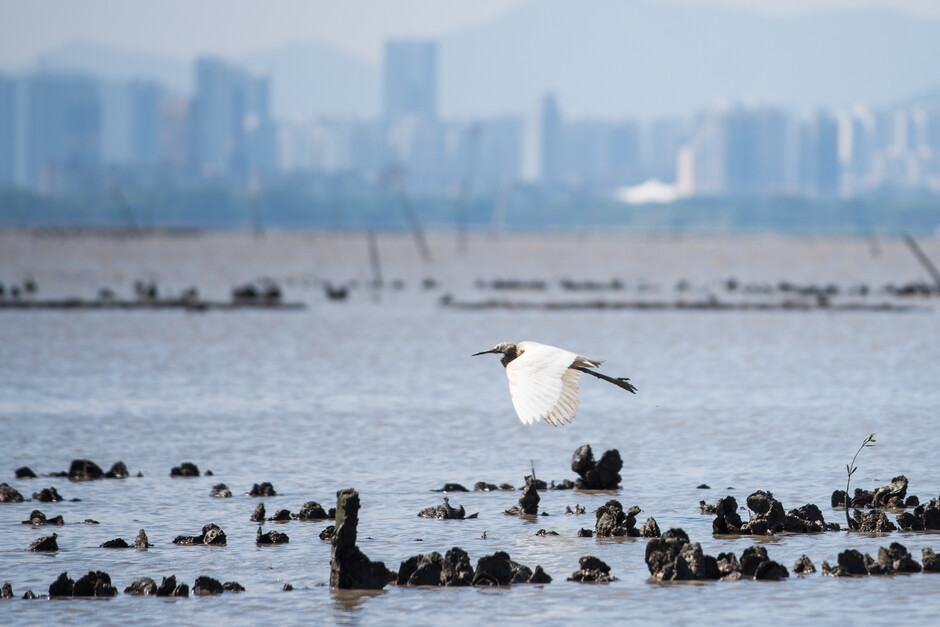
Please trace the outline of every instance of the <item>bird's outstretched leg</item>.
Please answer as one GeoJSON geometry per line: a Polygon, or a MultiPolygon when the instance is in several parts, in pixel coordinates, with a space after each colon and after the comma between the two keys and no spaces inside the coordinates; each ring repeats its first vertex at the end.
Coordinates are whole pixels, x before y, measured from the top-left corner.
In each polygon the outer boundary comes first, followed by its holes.
{"type": "Polygon", "coordinates": [[[628,378],[614,378],[581,366],[571,366],[571,368],[575,369],[611,383],[628,391],[635,394],[637,392],[637,388],[630,383],[628,378]]]}

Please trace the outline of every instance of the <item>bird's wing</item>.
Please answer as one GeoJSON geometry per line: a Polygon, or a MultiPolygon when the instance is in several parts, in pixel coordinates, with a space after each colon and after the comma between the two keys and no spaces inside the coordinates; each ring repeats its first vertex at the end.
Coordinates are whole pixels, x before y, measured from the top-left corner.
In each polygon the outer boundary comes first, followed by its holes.
{"type": "Polygon", "coordinates": [[[571,421],[579,407],[579,391],[577,383],[581,373],[568,367],[579,357],[574,353],[554,347],[533,342],[521,342],[518,346],[522,353],[507,365],[506,369],[512,401],[520,420],[527,425],[543,419],[555,426],[571,421]]]}

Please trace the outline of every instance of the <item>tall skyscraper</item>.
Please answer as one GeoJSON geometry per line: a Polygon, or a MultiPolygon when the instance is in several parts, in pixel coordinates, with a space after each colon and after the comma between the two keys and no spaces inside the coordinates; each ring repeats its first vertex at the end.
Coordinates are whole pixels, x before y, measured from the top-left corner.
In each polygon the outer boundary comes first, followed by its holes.
{"type": "Polygon", "coordinates": [[[436,120],[438,115],[437,104],[437,46],[435,42],[425,41],[399,40],[387,42],[385,48],[383,83],[383,111],[387,123],[393,124],[405,117],[412,116],[427,120],[436,120]]]}
{"type": "Polygon", "coordinates": [[[544,97],[541,104],[539,119],[539,171],[541,182],[548,184],[558,183],[562,175],[563,141],[563,130],[561,114],[556,98],[552,93],[544,97]]]}
{"type": "Polygon", "coordinates": [[[16,81],[11,77],[0,75],[0,186],[11,185],[14,180],[15,146],[14,142],[16,122],[16,81]]]}
{"type": "Polygon", "coordinates": [[[802,122],[800,127],[799,176],[801,190],[804,195],[816,198],[830,198],[836,196],[839,190],[840,176],[838,157],[838,123],[828,113],[818,112],[802,122]]]}

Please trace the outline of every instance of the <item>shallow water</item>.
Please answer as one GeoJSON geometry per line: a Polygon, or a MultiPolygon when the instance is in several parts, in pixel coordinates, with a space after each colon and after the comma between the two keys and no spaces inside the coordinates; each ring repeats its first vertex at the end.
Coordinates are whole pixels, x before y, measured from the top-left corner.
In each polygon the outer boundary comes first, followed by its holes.
{"type": "MultiPolygon", "coordinates": [[[[467,622],[514,621],[629,620],[640,624],[750,623],[771,612],[776,620],[827,625],[846,622],[843,607],[870,622],[930,623],[940,610],[940,575],[919,575],[840,580],[815,575],[776,583],[749,581],[667,586],[648,583],[644,539],[576,538],[578,528],[594,526],[593,510],[610,498],[641,507],[664,530],[679,526],[712,555],[764,542],[771,558],[789,567],[804,552],[819,567],[849,547],[871,553],[898,540],[918,559],[925,545],[940,551],[939,534],[897,533],[879,537],[841,533],[766,538],[715,538],[697,503],[769,489],[788,509],[813,501],[830,521],[844,522],[844,513],[829,508],[830,493],[845,484],[845,465],[868,432],[877,432],[878,445],[861,453],[852,487],[874,488],[903,473],[922,502],[940,493],[937,365],[940,361],[937,302],[907,313],[619,311],[457,311],[436,305],[442,293],[477,299],[476,278],[619,279],[668,293],[680,278],[708,291],[730,275],[746,281],[901,283],[926,277],[900,241],[882,241],[875,256],[868,240],[753,238],[643,239],[611,235],[474,238],[469,257],[454,255],[450,236],[432,236],[435,262],[422,264],[406,236],[380,237],[384,276],[406,281],[402,290],[353,290],[348,303],[328,302],[317,281],[368,280],[365,240],[355,235],[273,234],[259,240],[239,233],[126,240],[106,237],[52,237],[0,231],[0,280],[8,284],[32,275],[44,296],[93,296],[101,286],[129,295],[134,279],[155,279],[166,292],[196,284],[209,297],[225,298],[231,286],[261,276],[275,277],[307,310],[188,313],[178,311],[0,312],[0,478],[25,495],[52,485],[70,502],[0,504],[0,581],[10,580],[18,598],[28,589],[43,593],[60,572],[107,571],[120,591],[141,575],[192,583],[199,575],[240,582],[248,591],[209,598],[159,599],[122,595],[106,601],[0,602],[5,622],[251,623],[308,620],[340,624],[437,623],[442,615],[467,622]],[[350,486],[361,492],[360,548],[393,569],[411,555],[461,546],[475,560],[500,549],[530,567],[541,564],[554,583],[501,589],[397,589],[367,595],[329,591],[329,545],[317,537],[328,522],[265,524],[291,536],[289,545],[257,548],[250,516],[258,502],[295,512],[309,499],[333,506],[337,490],[350,486]],[[582,404],[573,425],[524,427],[515,417],[497,358],[468,356],[501,340],[535,339],[606,359],[605,372],[630,377],[640,390],[636,397],[598,381],[581,379],[582,404]],[[532,465],[543,480],[574,479],[570,455],[586,442],[599,454],[615,447],[624,459],[622,489],[614,493],[543,491],[540,509],[550,514],[533,522],[500,514],[517,502],[520,492],[451,494],[450,503],[480,514],[475,520],[439,521],[416,518],[420,509],[440,503],[443,482],[522,484],[532,465]],[[26,464],[40,474],[66,470],[73,458],[90,458],[106,469],[119,459],[144,477],[81,483],[50,477],[16,481],[12,469],[26,464]],[[587,553],[607,561],[618,581],[602,587],[565,582],[587,553]],[[227,547],[177,547],[174,536],[196,534],[211,521],[228,534],[227,547]],[[99,549],[98,544],[119,536],[131,542],[142,527],[156,546],[145,552],[99,549]],[[60,551],[50,556],[24,551],[31,540],[57,531],[60,551]],[[67,520],[63,528],[19,525],[36,508],[67,520]],[[171,480],[169,468],[189,460],[215,476],[171,480]],[[253,483],[272,481],[279,495],[263,500],[246,496],[253,483]],[[210,488],[222,481],[234,491],[231,499],[209,498],[210,488]],[[434,291],[420,287],[425,276],[440,282],[434,291]],[[582,516],[564,514],[577,503],[588,509],[582,516]],[[539,528],[559,531],[559,536],[535,537],[539,528]]],[[[923,241],[925,251],[940,260],[938,241],[923,241]]],[[[513,295],[533,302],[559,293],[513,295]]]]}

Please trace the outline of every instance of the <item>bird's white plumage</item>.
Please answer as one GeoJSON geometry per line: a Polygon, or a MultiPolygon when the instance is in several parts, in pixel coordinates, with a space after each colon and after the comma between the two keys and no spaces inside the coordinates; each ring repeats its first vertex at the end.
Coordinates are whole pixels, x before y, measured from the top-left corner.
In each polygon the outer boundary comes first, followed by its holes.
{"type": "Polygon", "coordinates": [[[513,405],[521,421],[527,425],[542,419],[555,426],[571,421],[580,405],[578,382],[581,372],[569,367],[575,365],[595,367],[601,362],[587,359],[567,350],[535,342],[523,341],[516,346],[520,354],[505,367],[513,405]]]}

